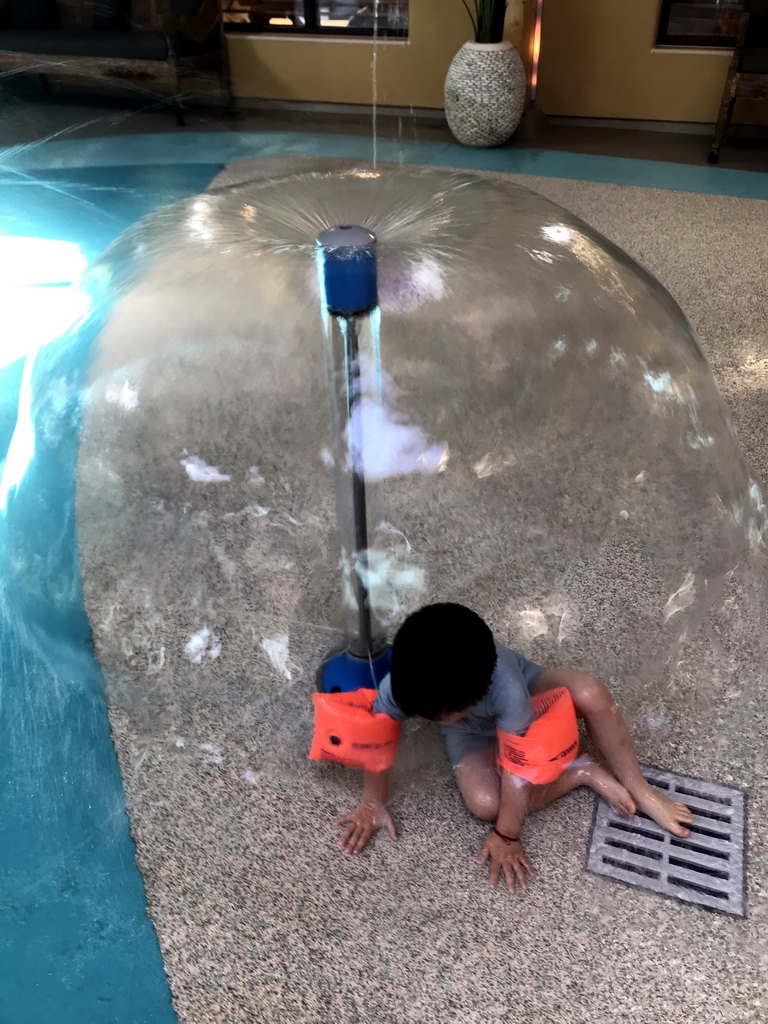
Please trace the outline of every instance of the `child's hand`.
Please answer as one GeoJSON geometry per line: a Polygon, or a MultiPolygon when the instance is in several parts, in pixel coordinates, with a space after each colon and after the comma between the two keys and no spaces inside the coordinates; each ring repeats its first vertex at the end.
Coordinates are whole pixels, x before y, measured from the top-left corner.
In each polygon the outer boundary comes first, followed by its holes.
{"type": "Polygon", "coordinates": [[[477,863],[484,864],[490,859],[490,881],[491,887],[496,887],[500,874],[503,870],[506,879],[509,892],[515,892],[516,878],[523,890],[527,890],[527,876],[533,874],[533,869],[525,854],[519,841],[508,842],[498,836],[495,832],[491,832],[486,839],[477,863]]]}
{"type": "Polygon", "coordinates": [[[336,819],[334,825],[339,826],[343,825],[347,826],[339,841],[339,845],[343,847],[346,854],[360,853],[380,827],[386,827],[392,839],[397,840],[397,833],[393,822],[384,804],[377,801],[363,801],[355,810],[336,819]]]}

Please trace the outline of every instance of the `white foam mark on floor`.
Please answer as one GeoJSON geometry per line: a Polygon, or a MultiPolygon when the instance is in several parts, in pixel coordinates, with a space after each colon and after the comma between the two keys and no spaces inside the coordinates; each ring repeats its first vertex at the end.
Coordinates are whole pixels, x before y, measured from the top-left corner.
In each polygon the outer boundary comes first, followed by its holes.
{"type": "Polygon", "coordinates": [[[626,356],[622,351],[613,347],[610,354],[609,361],[611,365],[622,364],[626,364],[626,356]]]}
{"type": "Polygon", "coordinates": [[[635,480],[636,483],[643,483],[646,479],[647,475],[647,471],[644,470],[636,475],[635,480]]]}
{"type": "Polygon", "coordinates": [[[386,373],[378,371],[371,360],[361,356],[359,361],[360,395],[354,406],[347,429],[347,442],[350,464],[370,481],[375,482],[391,477],[416,473],[431,474],[441,472],[446,468],[449,454],[447,445],[429,441],[419,426],[411,422],[396,408],[400,393],[386,373]]]}
{"type": "Polygon", "coordinates": [[[265,638],[260,641],[260,646],[277,672],[288,681],[292,680],[292,675],[289,660],[289,637],[286,633],[273,637],[265,638]]]}
{"type": "Polygon", "coordinates": [[[147,675],[151,675],[156,674],[162,670],[165,664],[165,647],[161,646],[159,650],[150,652],[148,659],[148,666],[146,672],[147,675]]]}
{"type": "Polygon", "coordinates": [[[251,466],[248,471],[249,475],[249,483],[256,485],[260,485],[265,483],[265,479],[261,473],[258,466],[251,466]]]}
{"type": "Polygon", "coordinates": [[[242,773],[242,779],[249,784],[254,786],[258,784],[260,780],[261,772],[259,772],[249,769],[242,773]]]}
{"type": "Polygon", "coordinates": [[[200,664],[202,663],[211,633],[206,626],[190,638],[184,649],[185,656],[194,664],[200,664]]]}
{"type": "Polygon", "coordinates": [[[501,456],[488,453],[479,460],[473,467],[475,474],[481,479],[486,478],[503,471],[515,464],[515,458],[512,456],[501,456]]]}
{"type": "Polygon", "coordinates": [[[124,381],[121,388],[114,386],[108,387],[106,391],[106,401],[119,407],[125,411],[132,411],[139,407],[139,389],[131,387],[128,381],[124,381]]]}
{"type": "Polygon", "coordinates": [[[426,576],[423,569],[410,563],[407,558],[401,555],[371,547],[352,564],[346,558],[342,590],[344,603],[351,608],[356,607],[356,600],[350,577],[353,570],[369,592],[370,605],[382,625],[389,626],[399,619],[403,612],[414,606],[425,591],[426,576]]]}
{"type": "Polygon", "coordinates": [[[447,446],[430,443],[419,427],[405,422],[399,414],[370,398],[364,397],[355,405],[349,426],[348,435],[351,461],[354,467],[363,473],[366,479],[373,482],[396,476],[418,473],[430,474],[439,472],[444,468],[447,457],[447,446]]]}
{"type": "Polygon", "coordinates": [[[224,760],[221,747],[217,744],[212,742],[201,744],[199,748],[205,755],[204,761],[209,764],[221,764],[224,760]]]}
{"type": "Polygon", "coordinates": [[[668,723],[665,716],[659,711],[654,710],[647,713],[645,717],[646,722],[651,728],[656,729],[661,728],[668,723]]]}
{"type": "Polygon", "coordinates": [[[555,293],[555,300],[559,302],[566,302],[572,293],[572,289],[561,285],[556,288],[555,293]]]}
{"type": "Polygon", "coordinates": [[[528,608],[514,612],[519,620],[518,630],[525,639],[530,642],[539,636],[548,635],[551,629],[556,629],[558,644],[570,639],[578,632],[580,620],[578,606],[566,596],[555,594],[541,604],[540,608],[528,608]]]}
{"type": "Polygon", "coordinates": [[[184,648],[184,654],[191,663],[200,665],[206,656],[210,659],[218,658],[221,652],[221,641],[206,627],[204,627],[192,636],[184,648]]]}
{"type": "Polygon", "coordinates": [[[585,345],[585,349],[588,355],[592,355],[596,352],[598,348],[598,344],[597,340],[593,338],[588,341],[585,345]]]}
{"type": "Polygon", "coordinates": [[[210,466],[199,457],[188,455],[179,462],[185,468],[186,472],[190,479],[196,482],[206,483],[229,482],[232,476],[220,472],[218,467],[210,466]]]}
{"type": "Polygon", "coordinates": [[[628,519],[630,514],[627,510],[623,509],[619,513],[620,518],[624,519],[628,519]]]}
{"type": "Polygon", "coordinates": [[[335,460],[332,454],[326,446],[320,451],[321,459],[327,468],[333,468],[335,464],[335,460]]]}
{"type": "Polygon", "coordinates": [[[688,608],[694,603],[695,597],[695,577],[693,573],[688,573],[681,587],[671,595],[666,604],[664,610],[664,622],[668,621],[674,615],[688,608]]]}
{"type": "Polygon", "coordinates": [[[181,748],[182,747],[186,747],[187,743],[183,736],[177,736],[174,746],[181,748]]]}
{"type": "Polygon", "coordinates": [[[525,609],[519,612],[520,626],[520,631],[523,638],[529,642],[539,636],[548,634],[549,628],[546,616],[541,609],[525,609]]]}
{"type": "Polygon", "coordinates": [[[375,532],[378,533],[382,533],[398,537],[402,539],[409,553],[412,551],[412,546],[405,534],[391,523],[387,521],[381,521],[376,525],[375,532]]]}

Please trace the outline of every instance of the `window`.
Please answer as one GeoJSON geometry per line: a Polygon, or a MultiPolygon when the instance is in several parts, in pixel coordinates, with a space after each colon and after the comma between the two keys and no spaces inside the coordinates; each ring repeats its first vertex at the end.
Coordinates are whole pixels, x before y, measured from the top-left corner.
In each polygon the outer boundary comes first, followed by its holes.
{"type": "Polygon", "coordinates": [[[744,0],[662,0],[656,43],[662,46],[731,47],[735,45],[744,0]]]}
{"type": "Polygon", "coordinates": [[[408,31],[408,0],[310,0],[223,0],[223,16],[227,31],[270,32],[322,35],[405,37],[408,31]]]}

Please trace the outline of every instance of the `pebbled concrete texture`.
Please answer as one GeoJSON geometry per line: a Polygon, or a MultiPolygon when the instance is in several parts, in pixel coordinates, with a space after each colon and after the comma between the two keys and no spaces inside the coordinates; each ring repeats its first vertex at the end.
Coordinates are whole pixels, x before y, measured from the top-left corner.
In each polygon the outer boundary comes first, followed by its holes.
{"type": "MultiPolygon", "coordinates": [[[[766,756],[764,580],[743,568],[727,578],[722,601],[695,635],[688,637],[657,688],[637,695],[612,678],[643,760],[745,787],[750,793],[750,917],[742,922],[702,912],[596,878],[583,870],[593,799],[581,790],[526,822],[525,843],[538,875],[527,895],[492,892],[475,859],[487,829],[464,811],[433,728],[409,722],[402,743],[391,806],[402,835],[396,844],[380,835],[362,857],[345,858],[334,845],[333,818],[353,805],[360,790],[352,772],[307,762],[313,663],[331,640],[322,611],[336,580],[302,581],[310,599],[282,581],[280,560],[326,552],[332,540],[319,530],[308,542],[267,530],[259,507],[275,504],[301,522],[307,494],[295,494],[294,506],[277,494],[290,475],[284,465],[261,467],[268,491],[253,482],[244,450],[228,493],[197,488],[162,456],[153,461],[153,423],[135,432],[106,431],[96,402],[86,416],[79,472],[78,516],[86,602],[111,700],[111,716],[142,869],[179,1016],[185,1022],[298,1022],[302,1024],[439,1021],[493,1024],[511,1019],[531,1024],[684,1023],[757,1024],[768,1017],[765,790],[766,756]],[[273,577],[264,595],[252,593],[240,576],[246,560],[267,560],[273,577]],[[305,624],[283,648],[281,624],[288,613],[305,624]],[[200,664],[182,648],[197,633],[200,664]]],[[[758,268],[767,255],[764,202],[551,179],[514,179],[574,211],[641,262],[669,288],[697,330],[752,464],[761,473],[767,469],[765,396],[768,343],[758,268]]],[[[293,158],[232,165],[213,185],[296,171],[320,161],[293,158]]],[[[479,582],[495,623],[512,628],[507,609],[515,582],[490,573],[479,582]]],[[[197,412],[172,419],[176,442],[203,439],[215,425],[202,399],[197,412]]],[[[550,663],[575,652],[551,627],[524,645],[528,656],[550,663]]],[[[143,383],[140,401],[162,414],[163,381],[143,383]]],[[[247,409],[233,404],[226,427],[229,438],[247,418],[247,409]]],[[[269,378],[272,368],[250,358],[236,372],[269,378]]],[[[620,547],[606,555],[605,576],[618,578],[620,547]]],[[[209,386],[219,387],[234,371],[224,367],[209,386]]],[[[578,598],[581,581],[576,570],[567,583],[578,598]]],[[[467,601],[484,596],[468,584],[467,601]]]]}

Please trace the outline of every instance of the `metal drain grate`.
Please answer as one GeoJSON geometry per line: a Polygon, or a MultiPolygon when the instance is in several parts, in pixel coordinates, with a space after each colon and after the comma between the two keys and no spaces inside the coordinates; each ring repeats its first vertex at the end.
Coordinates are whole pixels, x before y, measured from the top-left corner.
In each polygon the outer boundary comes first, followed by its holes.
{"type": "Polygon", "coordinates": [[[643,774],[653,786],[674,800],[685,803],[695,815],[690,837],[681,840],[664,831],[643,813],[627,819],[615,815],[604,801],[597,801],[587,860],[587,871],[704,908],[739,917],[746,917],[746,878],[745,851],[746,829],[746,795],[740,789],[643,766],[643,774]]]}

